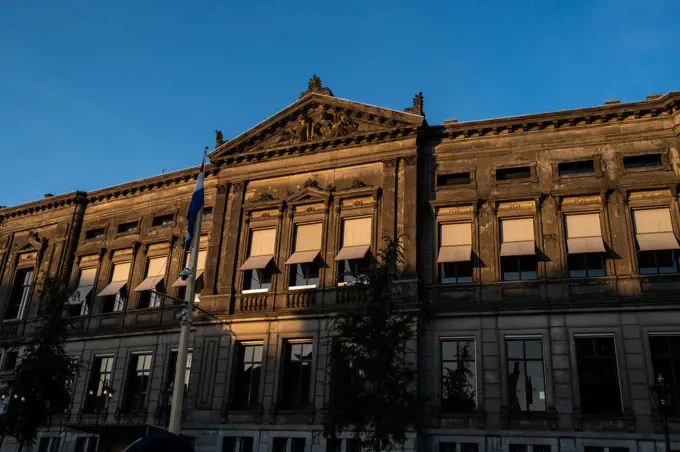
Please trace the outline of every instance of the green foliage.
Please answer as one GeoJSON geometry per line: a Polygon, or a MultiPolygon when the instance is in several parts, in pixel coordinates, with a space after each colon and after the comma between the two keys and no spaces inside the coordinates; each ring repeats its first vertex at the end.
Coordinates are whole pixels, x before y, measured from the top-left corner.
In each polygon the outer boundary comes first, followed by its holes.
{"type": "Polygon", "coordinates": [[[417,400],[415,367],[407,361],[408,343],[415,337],[416,317],[400,308],[400,296],[398,288],[394,283],[398,276],[398,264],[403,261],[403,251],[400,243],[387,237],[377,260],[371,258],[363,275],[353,275],[358,281],[350,287],[358,304],[350,310],[341,311],[331,320],[331,327],[335,334],[331,355],[333,363],[332,398],[324,425],[324,436],[335,439],[342,431],[348,431],[366,447],[379,451],[383,449],[390,450],[404,443],[409,430],[416,427],[421,417],[421,409],[417,400]]]}
{"type": "Polygon", "coordinates": [[[41,321],[34,334],[27,342],[21,344],[24,348],[13,378],[6,389],[9,396],[9,401],[4,417],[6,433],[14,437],[21,446],[33,444],[38,430],[49,425],[54,415],[63,414],[69,407],[71,399],[70,386],[79,364],[67,356],[64,349],[64,343],[67,337],[68,325],[63,316],[65,302],[71,294],[66,287],[48,278],[44,286],[42,301],[43,308],[41,321]]]}
{"type": "Polygon", "coordinates": [[[472,382],[474,378],[473,363],[470,359],[469,345],[458,345],[457,350],[458,365],[455,368],[447,367],[443,369],[442,381],[443,401],[442,408],[449,411],[460,412],[472,412],[476,410],[476,394],[472,382]]]}

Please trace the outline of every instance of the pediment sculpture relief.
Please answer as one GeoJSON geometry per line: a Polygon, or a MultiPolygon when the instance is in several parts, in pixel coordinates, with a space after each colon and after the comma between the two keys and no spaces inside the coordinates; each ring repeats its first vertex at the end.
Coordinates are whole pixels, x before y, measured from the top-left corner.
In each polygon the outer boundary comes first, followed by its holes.
{"type": "Polygon", "coordinates": [[[346,115],[342,113],[331,114],[323,112],[318,120],[311,117],[302,117],[284,130],[273,145],[284,146],[325,139],[334,138],[355,133],[359,130],[359,124],[351,119],[346,115]]]}

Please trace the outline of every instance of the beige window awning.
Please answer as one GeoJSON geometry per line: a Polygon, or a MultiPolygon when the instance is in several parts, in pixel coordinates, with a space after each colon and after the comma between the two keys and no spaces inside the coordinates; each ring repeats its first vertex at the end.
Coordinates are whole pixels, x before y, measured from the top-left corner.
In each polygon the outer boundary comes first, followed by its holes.
{"type": "Polygon", "coordinates": [[[93,288],[95,283],[95,279],[97,268],[93,267],[94,268],[86,268],[81,270],[80,275],[78,286],[77,288],[69,299],[67,304],[73,305],[77,305],[82,303],[86,298],[93,288]]]}
{"type": "MultiPolygon", "coordinates": [[[[196,272],[195,279],[197,280],[203,275],[206,257],[207,255],[207,250],[199,250],[198,255],[197,271],[196,272]]],[[[172,285],[172,287],[182,287],[186,286],[186,281],[179,276],[172,285]]],[[[189,264],[190,253],[186,253],[185,260],[185,267],[189,264]]]]}
{"type": "Polygon", "coordinates": [[[96,296],[102,297],[107,296],[111,296],[117,294],[127,283],[130,272],[131,262],[125,262],[123,263],[114,264],[112,277],[110,283],[96,296]]]}
{"type": "Polygon", "coordinates": [[[343,238],[342,247],[334,259],[337,261],[359,259],[363,259],[370,249],[372,230],[372,221],[371,217],[345,219],[343,222],[343,238]]]}
{"type": "Polygon", "coordinates": [[[633,211],[636,234],[639,250],[646,251],[676,249],[680,249],[680,245],[674,233],[669,208],[663,208],[661,209],[653,209],[637,210],[633,211]]]}
{"type": "Polygon", "coordinates": [[[312,224],[301,224],[296,226],[294,252],[285,263],[288,265],[306,263],[310,263],[316,260],[320,252],[321,248],[322,223],[314,223],[312,224]]]}
{"type": "Polygon", "coordinates": [[[565,216],[565,226],[567,238],[567,250],[569,254],[600,253],[605,252],[605,248],[601,231],[600,215],[596,213],[588,214],[573,214],[565,216]]]}
{"type": "Polygon", "coordinates": [[[150,258],[147,267],[146,278],[133,290],[136,292],[146,291],[154,289],[164,279],[167,260],[167,257],[150,258]]]}
{"type": "Polygon", "coordinates": [[[275,228],[263,229],[252,230],[250,235],[249,256],[240,268],[241,271],[261,269],[265,269],[273,259],[275,254],[276,232],[275,228]]]}
{"type": "Polygon", "coordinates": [[[440,246],[437,261],[437,263],[466,262],[471,260],[472,250],[472,223],[457,223],[455,224],[444,224],[440,225],[440,246]]]}
{"type": "Polygon", "coordinates": [[[501,220],[501,257],[511,256],[536,255],[534,231],[534,222],[533,218],[523,218],[521,219],[509,219],[501,220]]]}

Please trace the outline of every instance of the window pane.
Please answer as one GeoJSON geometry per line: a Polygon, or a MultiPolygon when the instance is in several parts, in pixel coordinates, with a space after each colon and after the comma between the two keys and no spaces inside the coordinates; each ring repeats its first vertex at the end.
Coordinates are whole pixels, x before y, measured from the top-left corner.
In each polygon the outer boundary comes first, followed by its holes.
{"type": "Polygon", "coordinates": [[[665,273],[665,274],[677,272],[675,250],[658,250],[660,251],[655,251],[656,255],[657,264],[659,267],[659,273],[665,273]]]}
{"type": "Polygon", "coordinates": [[[551,447],[547,445],[533,445],[532,448],[532,452],[549,452],[551,451],[551,447]]]}
{"type": "Polygon", "coordinates": [[[439,445],[439,452],[456,452],[456,444],[452,442],[440,442],[439,445]]]}
{"type": "Polygon", "coordinates": [[[588,269],[588,276],[595,277],[605,276],[604,263],[604,259],[602,253],[589,253],[584,255],[586,260],[586,264],[588,269]]]}
{"type": "Polygon", "coordinates": [[[509,447],[509,452],[528,452],[528,447],[527,445],[517,444],[510,444],[509,447]]]}
{"type": "Polygon", "coordinates": [[[461,448],[460,452],[478,452],[478,444],[476,443],[461,443],[461,448]]]}
{"type": "Polygon", "coordinates": [[[639,274],[656,274],[658,271],[656,267],[655,259],[654,255],[654,251],[638,251],[638,256],[639,274]]]}
{"type": "Polygon", "coordinates": [[[341,439],[333,438],[329,438],[326,442],[326,452],[342,452],[342,441],[341,439]]]}
{"type": "Polygon", "coordinates": [[[613,338],[576,338],[578,377],[582,412],[590,414],[608,412],[621,413],[621,405],[617,365],[614,350],[614,343],[613,338]]]}
{"type": "Polygon", "coordinates": [[[253,438],[251,437],[241,437],[240,440],[241,444],[240,445],[240,452],[252,452],[253,448],[253,438]]]}
{"type": "Polygon", "coordinates": [[[542,342],[539,338],[538,340],[528,340],[524,341],[525,347],[525,357],[528,359],[542,359],[542,342]]]}
{"type": "Polygon", "coordinates": [[[535,256],[520,256],[520,264],[521,280],[533,280],[537,279],[537,261],[535,256]]]}
{"type": "Polygon", "coordinates": [[[458,283],[464,284],[472,282],[473,266],[471,261],[466,262],[457,262],[458,272],[458,283]]]}
{"type": "Polygon", "coordinates": [[[501,263],[503,276],[503,280],[509,281],[520,280],[519,267],[519,258],[512,256],[507,257],[501,257],[501,263]]]}
{"type": "Polygon", "coordinates": [[[287,438],[277,437],[276,436],[273,440],[273,452],[287,452],[286,450],[287,442],[287,438]]]}
{"type": "Polygon", "coordinates": [[[222,452],[236,452],[236,438],[234,437],[225,437],[223,438],[222,447],[222,452]]]}
{"type": "Polygon", "coordinates": [[[573,278],[583,277],[587,276],[585,259],[583,254],[568,254],[568,262],[569,276],[573,278]]]}
{"type": "Polygon", "coordinates": [[[525,342],[521,340],[507,340],[507,347],[508,359],[522,359],[524,356],[524,352],[523,347],[525,342]]]}
{"type": "Polygon", "coordinates": [[[305,438],[292,438],[292,441],[291,452],[304,452],[305,450],[305,438]]]}
{"type": "Polygon", "coordinates": [[[441,391],[442,397],[441,404],[443,411],[456,412],[470,412],[476,410],[476,376],[474,342],[467,340],[460,341],[452,340],[441,341],[442,358],[441,367],[442,371],[441,380],[441,391]]]}
{"type": "Polygon", "coordinates": [[[526,378],[522,361],[509,361],[508,386],[509,408],[511,412],[521,412],[527,410],[527,395],[526,378]]]}
{"type": "Polygon", "coordinates": [[[526,364],[526,373],[527,379],[526,383],[527,393],[527,405],[528,411],[545,411],[547,407],[546,404],[546,395],[544,378],[543,365],[543,361],[528,361],[526,364]]]}

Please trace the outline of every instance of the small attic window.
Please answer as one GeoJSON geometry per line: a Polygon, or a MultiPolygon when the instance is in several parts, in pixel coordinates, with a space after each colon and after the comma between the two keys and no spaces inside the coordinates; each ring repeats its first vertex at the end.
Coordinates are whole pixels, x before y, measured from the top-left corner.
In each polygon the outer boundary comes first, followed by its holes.
{"type": "Polygon", "coordinates": [[[438,174],[436,177],[437,187],[453,186],[460,185],[469,185],[471,181],[471,172],[461,172],[460,173],[442,174],[438,174]]]}
{"type": "Polygon", "coordinates": [[[625,169],[648,168],[662,166],[662,158],[660,153],[656,153],[654,154],[648,154],[628,156],[623,158],[623,164],[625,169]]]}
{"type": "Polygon", "coordinates": [[[581,160],[583,161],[562,162],[558,164],[558,174],[561,176],[567,175],[582,174],[592,173],[595,172],[594,160],[581,160]]]}
{"type": "Polygon", "coordinates": [[[213,215],[213,211],[212,207],[204,207],[202,215],[202,218],[203,220],[212,219],[213,215]]]}
{"type": "Polygon", "coordinates": [[[119,224],[117,230],[119,234],[134,233],[138,232],[138,222],[134,221],[136,222],[128,222],[119,224]]]}
{"type": "Polygon", "coordinates": [[[174,215],[172,214],[165,214],[167,215],[163,215],[155,216],[152,221],[152,227],[168,226],[173,224],[174,222],[174,215]]]}
{"type": "Polygon", "coordinates": [[[531,166],[522,166],[520,167],[500,168],[496,170],[496,180],[502,181],[509,180],[526,179],[531,178],[531,166]]]}
{"type": "Polygon", "coordinates": [[[87,240],[102,239],[105,237],[105,228],[96,228],[88,230],[87,230],[85,234],[85,239],[87,240]]]}

